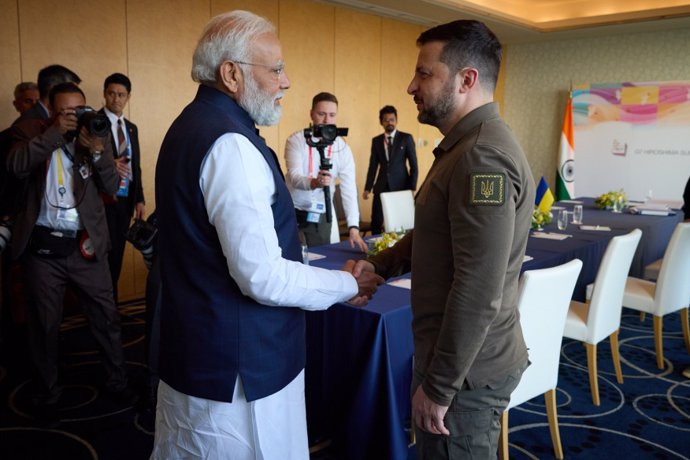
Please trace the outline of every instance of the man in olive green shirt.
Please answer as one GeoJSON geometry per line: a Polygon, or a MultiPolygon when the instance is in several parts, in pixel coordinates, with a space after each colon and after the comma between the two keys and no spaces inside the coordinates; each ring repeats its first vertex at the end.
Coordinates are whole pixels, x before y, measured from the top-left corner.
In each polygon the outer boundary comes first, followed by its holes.
{"type": "Polygon", "coordinates": [[[416,198],[414,231],[393,247],[370,259],[356,263],[354,275],[373,270],[387,278],[411,262],[412,271],[412,301],[415,357],[412,410],[417,429],[418,458],[495,458],[500,428],[499,418],[527,365],[527,352],[520,327],[517,305],[518,280],[528,237],[534,200],[534,182],[526,159],[513,134],[501,119],[493,95],[501,57],[501,45],[491,31],[478,21],[457,21],[427,30],[416,41],[420,48],[415,75],[407,90],[417,105],[419,121],[436,127],[446,136],[434,151],[435,160],[416,198]]]}

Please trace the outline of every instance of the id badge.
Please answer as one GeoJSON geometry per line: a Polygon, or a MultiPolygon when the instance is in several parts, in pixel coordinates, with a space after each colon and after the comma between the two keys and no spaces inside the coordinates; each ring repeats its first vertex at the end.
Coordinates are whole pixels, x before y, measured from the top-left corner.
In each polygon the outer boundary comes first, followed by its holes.
{"type": "Polygon", "coordinates": [[[325,205],[323,202],[313,201],[312,200],[311,205],[309,211],[310,213],[321,214],[325,213],[325,205]]]}
{"type": "Polygon", "coordinates": [[[78,212],[74,207],[69,209],[57,209],[57,219],[68,222],[78,222],[78,212]]]}
{"type": "Polygon", "coordinates": [[[320,218],[321,214],[313,212],[308,212],[306,218],[307,222],[314,223],[319,223],[320,218]]]}
{"type": "Polygon", "coordinates": [[[120,185],[117,191],[116,195],[119,197],[126,197],[128,196],[129,184],[129,179],[126,177],[121,177],[120,181],[120,185]]]}

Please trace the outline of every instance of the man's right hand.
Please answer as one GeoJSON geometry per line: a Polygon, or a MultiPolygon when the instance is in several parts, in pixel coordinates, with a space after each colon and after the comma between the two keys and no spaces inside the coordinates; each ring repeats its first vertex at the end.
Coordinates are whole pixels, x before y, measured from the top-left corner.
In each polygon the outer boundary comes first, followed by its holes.
{"type": "Polygon", "coordinates": [[[377,290],[377,286],[386,282],[382,277],[376,274],[373,264],[364,260],[355,261],[349,259],[342,269],[352,273],[358,283],[359,291],[357,295],[347,302],[355,306],[365,306],[377,290]]]}
{"type": "Polygon", "coordinates": [[[67,133],[76,131],[78,126],[78,120],[75,114],[74,109],[66,109],[56,114],[55,119],[53,124],[60,132],[63,136],[67,133]]]}
{"type": "Polygon", "coordinates": [[[363,199],[366,200],[368,199],[369,195],[370,192],[366,190],[365,190],[362,195],[363,199]]]}

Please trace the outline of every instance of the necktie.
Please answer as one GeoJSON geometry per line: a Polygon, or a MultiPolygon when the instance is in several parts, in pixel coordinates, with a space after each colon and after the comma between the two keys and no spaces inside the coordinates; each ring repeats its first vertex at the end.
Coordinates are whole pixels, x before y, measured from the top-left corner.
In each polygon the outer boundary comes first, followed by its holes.
{"type": "Polygon", "coordinates": [[[118,151],[120,156],[125,154],[127,149],[127,143],[123,125],[122,120],[118,118],[118,151]]]}
{"type": "Polygon", "coordinates": [[[387,161],[390,161],[390,157],[392,152],[392,147],[393,137],[391,136],[387,136],[386,149],[386,155],[387,161]]]}

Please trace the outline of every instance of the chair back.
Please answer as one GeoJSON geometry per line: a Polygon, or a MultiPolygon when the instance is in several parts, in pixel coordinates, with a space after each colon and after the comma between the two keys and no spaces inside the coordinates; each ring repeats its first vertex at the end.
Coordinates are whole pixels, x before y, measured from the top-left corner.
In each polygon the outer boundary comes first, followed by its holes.
{"type": "Polygon", "coordinates": [[[387,232],[396,231],[400,229],[407,230],[414,228],[414,197],[411,189],[391,192],[384,192],[380,194],[384,221],[384,227],[387,232]]]}
{"type": "Polygon", "coordinates": [[[582,266],[582,261],[577,258],[565,264],[550,268],[524,272],[521,278],[518,299],[518,307],[523,334],[529,353],[530,364],[517,387],[512,393],[508,408],[513,407],[555,388],[558,380],[558,370],[561,346],[567,313],[574,288],[582,266]]]}
{"type": "Polygon", "coordinates": [[[656,287],[653,314],[660,316],[677,311],[688,306],[690,302],[690,222],[677,224],[665,252],[656,287]]]}
{"type": "Polygon", "coordinates": [[[636,229],[628,234],[615,237],[609,243],[599,267],[596,277],[587,319],[587,333],[586,342],[595,344],[609,336],[620,327],[620,322],[624,292],[627,279],[635,252],[642,235],[641,230],[636,229]]]}

